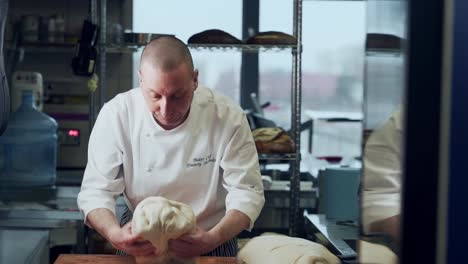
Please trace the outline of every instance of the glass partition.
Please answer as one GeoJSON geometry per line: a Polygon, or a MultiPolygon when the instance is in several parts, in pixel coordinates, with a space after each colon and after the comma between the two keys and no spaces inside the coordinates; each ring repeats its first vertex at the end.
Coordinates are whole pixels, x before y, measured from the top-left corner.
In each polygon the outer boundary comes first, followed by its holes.
{"type": "Polygon", "coordinates": [[[403,118],[405,110],[403,104],[406,54],[405,50],[407,5],[405,0],[368,0],[367,5],[367,24],[364,101],[363,107],[364,117],[363,150],[363,175],[361,185],[361,242],[359,248],[359,258],[362,263],[398,263],[398,256],[400,241],[400,222],[402,162],[402,140],[404,136],[403,118]]]}

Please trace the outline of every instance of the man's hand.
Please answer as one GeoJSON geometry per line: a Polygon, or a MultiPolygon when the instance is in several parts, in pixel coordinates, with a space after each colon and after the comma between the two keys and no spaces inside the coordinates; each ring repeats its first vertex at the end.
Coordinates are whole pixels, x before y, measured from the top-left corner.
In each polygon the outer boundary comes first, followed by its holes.
{"type": "Polygon", "coordinates": [[[87,217],[88,224],[92,227],[116,248],[121,250],[131,255],[137,256],[148,255],[152,255],[156,250],[149,241],[145,241],[137,236],[132,234],[131,227],[131,222],[128,223],[121,228],[113,212],[103,207],[90,211],[87,217]]]}
{"type": "Polygon", "coordinates": [[[214,233],[205,231],[197,226],[195,232],[181,236],[181,237],[175,240],[169,240],[169,250],[179,257],[186,258],[195,257],[209,252],[216,248],[220,244],[219,240],[214,233]]]}
{"type": "Polygon", "coordinates": [[[208,253],[227,241],[238,235],[243,230],[248,228],[250,223],[250,218],[245,214],[237,210],[233,209],[228,211],[218,224],[208,231],[198,228],[193,233],[182,236],[175,240],[169,241],[169,250],[178,256],[184,258],[193,257],[208,253]]]}
{"type": "Polygon", "coordinates": [[[132,234],[131,227],[131,221],[121,228],[112,229],[108,234],[108,240],[114,247],[134,256],[143,256],[154,255],[156,251],[155,247],[147,240],[142,240],[138,235],[132,234]]]}

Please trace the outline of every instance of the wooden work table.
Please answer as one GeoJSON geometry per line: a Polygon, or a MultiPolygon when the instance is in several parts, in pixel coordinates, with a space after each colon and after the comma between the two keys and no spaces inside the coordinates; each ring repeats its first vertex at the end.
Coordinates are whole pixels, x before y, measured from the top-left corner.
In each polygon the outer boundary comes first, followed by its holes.
{"type": "MultiPolygon", "coordinates": [[[[103,263],[110,264],[137,264],[132,256],[103,255],[92,255],[70,254],[61,254],[57,259],[54,264],[92,264],[90,263],[99,264],[103,263]]],[[[196,260],[196,264],[236,264],[236,259],[233,257],[198,257],[196,260]]]]}

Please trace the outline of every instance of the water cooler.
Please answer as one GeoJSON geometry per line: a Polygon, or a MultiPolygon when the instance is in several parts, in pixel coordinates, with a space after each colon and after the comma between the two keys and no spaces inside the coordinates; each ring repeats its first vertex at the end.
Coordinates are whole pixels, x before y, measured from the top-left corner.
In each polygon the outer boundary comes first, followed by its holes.
{"type": "MultiPolygon", "coordinates": [[[[0,182],[2,197],[9,194],[17,196],[22,192],[30,192],[36,189],[43,190],[43,194],[51,194],[51,189],[54,189],[56,178],[57,142],[57,124],[55,120],[49,116],[37,110],[34,106],[35,102],[33,90],[22,90],[22,102],[18,109],[13,113],[8,123],[6,131],[0,137],[0,182]]],[[[30,197],[30,195],[23,195],[30,197]]]]}

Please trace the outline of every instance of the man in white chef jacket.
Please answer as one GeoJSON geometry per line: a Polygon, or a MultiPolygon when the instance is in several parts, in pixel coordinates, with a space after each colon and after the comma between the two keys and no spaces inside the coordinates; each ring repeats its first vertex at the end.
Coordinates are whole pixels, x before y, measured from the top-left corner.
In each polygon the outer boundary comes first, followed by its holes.
{"type": "Polygon", "coordinates": [[[115,198],[122,193],[129,208],[132,212],[141,200],[150,196],[160,196],[190,205],[195,212],[198,227],[196,233],[171,241],[170,250],[181,258],[202,255],[235,256],[237,252],[236,236],[242,231],[251,229],[264,204],[264,196],[256,149],[246,117],[241,108],[224,96],[204,87],[198,87],[198,70],[194,68],[190,52],[185,44],[175,37],[161,37],[150,42],[143,52],[138,73],[140,87],[118,95],[103,106],[91,133],[88,150],[88,161],[78,199],[78,204],[87,224],[96,230],[118,249],[134,256],[151,255],[156,249],[147,241],[143,241],[131,233],[129,222],[121,227],[115,215],[115,198]]]}
{"type": "Polygon", "coordinates": [[[402,137],[403,133],[402,124],[402,110],[401,108],[394,112],[384,125],[373,132],[366,143],[364,151],[364,170],[362,204],[362,220],[364,233],[383,233],[391,237],[396,244],[399,245],[400,235],[400,219],[401,181],[402,137]]]}

